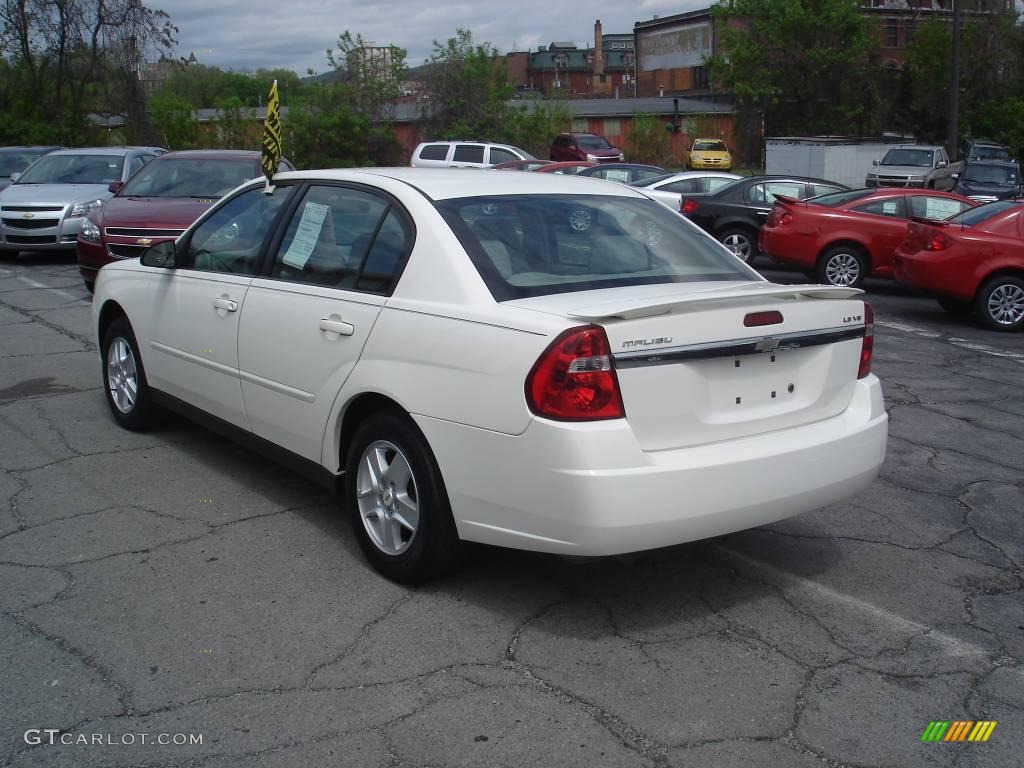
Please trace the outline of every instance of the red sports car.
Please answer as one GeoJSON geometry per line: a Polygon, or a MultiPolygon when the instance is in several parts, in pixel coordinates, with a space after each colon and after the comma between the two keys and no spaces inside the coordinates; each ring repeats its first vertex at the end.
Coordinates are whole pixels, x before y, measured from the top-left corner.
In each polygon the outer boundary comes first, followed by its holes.
{"type": "Polygon", "coordinates": [[[804,200],[776,196],[775,204],[766,222],[759,231],[758,244],[762,251],[778,262],[795,265],[822,283],[859,288],[866,276],[892,277],[892,255],[902,241],[910,218],[916,216],[942,220],[978,204],[964,197],[940,191],[881,188],[838,192],[804,200]]]}
{"type": "Polygon", "coordinates": [[[937,295],[942,306],[953,314],[967,314],[973,311],[987,326],[996,330],[1007,331],[1024,329],[1024,203],[1007,200],[983,205],[941,222],[916,221],[909,224],[905,237],[895,256],[895,278],[901,283],[926,290],[937,295]]]}
{"type": "MultiPolygon", "coordinates": [[[[259,151],[225,150],[195,150],[168,153],[155,158],[138,171],[99,209],[91,214],[84,222],[77,241],[78,265],[87,288],[91,290],[98,271],[103,265],[121,259],[137,257],[153,243],[176,238],[217,200],[243,182],[261,175],[259,151]]],[[[288,161],[282,160],[279,170],[295,170],[288,161]]]]}

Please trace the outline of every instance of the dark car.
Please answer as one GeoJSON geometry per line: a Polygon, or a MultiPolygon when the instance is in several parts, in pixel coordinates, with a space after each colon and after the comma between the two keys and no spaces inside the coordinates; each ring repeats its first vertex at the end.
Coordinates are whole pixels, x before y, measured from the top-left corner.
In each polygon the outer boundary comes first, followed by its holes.
{"type": "Polygon", "coordinates": [[[550,159],[554,161],[580,161],[604,163],[609,162],[620,162],[624,160],[624,155],[622,151],[611,144],[605,137],[588,133],[563,133],[556,136],[550,149],[550,159]]]}
{"type": "MultiPolygon", "coordinates": [[[[77,248],[79,269],[87,287],[91,290],[98,271],[103,265],[121,259],[137,257],[151,245],[159,241],[175,239],[222,196],[244,182],[262,175],[259,151],[225,150],[194,150],[168,153],[151,161],[128,180],[103,207],[93,212],[83,225],[78,237],[77,248]]],[[[295,170],[287,160],[281,160],[279,171],[295,170]]]]}
{"type": "Polygon", "coordinates": [[[667,174],[667,170],[658,166],[626,163],[602,163],[578,171],[578,176],[599,178],[623,183],[630,184],[650,178],[667,174]]]}
{"type": "Polygon", "coordinates": [[[25,171],[27,167],[40,157],[63,147],[55,146],[14,146],[0,148],[0,189],[4,189],[12,183],[12,175],[17,175],[25,171]]]}
{"type": "Polygon", "coordinates": [[[953,190],[957,194],[963,195],[979,202],[989,202],[1019,196],[1023,189],[1019,166],[1015,161],[984,160],[969,161],[963,172],[958,178],[953,190]]]}
{"type": "Polygon", "coordinates": [[[969,139],[964,141],[962,146],[963,154],[963,158],[968,161],[983,159],[1010,160],[1009,151],[1006,146],[987,139],[969,139]]]}
{"type": "Polygon", "coordinates": [[[757,242],[759,228],[766,220],[778,195],[801,200],[820,195],[849,190],[847,186],[827,180],[795,176],[760,176],[738,180],[724,186],[712,193],[695,193],[686,195],[682,200],[681,213],[728,247],[747,263],[752,262],[759,252],[757,242]]]}

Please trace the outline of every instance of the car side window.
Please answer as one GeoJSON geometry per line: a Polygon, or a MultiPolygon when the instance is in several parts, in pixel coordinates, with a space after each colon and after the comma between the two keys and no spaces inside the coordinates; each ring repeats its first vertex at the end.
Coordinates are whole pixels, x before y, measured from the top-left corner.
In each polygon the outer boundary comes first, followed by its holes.
{"type": "Polygon", "coordinates": [[[312,186],[292,217],[276,255],[271,276],[279,280],[346,289],[356,289],[360,271],[368,257],[390,205],[389,201],[375,194],[351,188],[331,186],[312,186]]]}
{"type": "Polygon", "coordinates": [[[257,271],[260,247],[273,224],[277,213],[289,196],[291,188],[279,186],[272,195],[265,194],[263,187],[254,188],[237,196],[218,208],[194,230],[189,239],[182,266],[199,271],[251,275],[257,271]]]}
{"type": "Polygon", "coordinates": [[[763,204],[773,203],[777,195],[783,195],[798,199],[806,197],[804,184],[796,182],[780,182],[767,182],[754,185],[748,190],[747,199],[751,202],[763,204]]]}
{"type": "Polygon", "coordinates": [[[709,177],[702,180],[703,191],[711,193],[728,184],[730,184],[735,180],[727,178],[709,177]]]}
{"type": "Polygon", "coordinates": [[[133,176],[136,172],[142,168],[145,163],[142,155],[135,155],[131,160],[129,166],[129,177],[133,176]]]}
{"type": "Polygon", "coordinates": [[[490,147],[490,164],[496,164],[505,162],[516,161],[520,159],[518,156],[511,152],[502,148],[496,147],[490,147]]]}
{"type": "Polygon", "coordinates": [[[461,162],[484,163],[484,146],[480,145],[457,145],[453,157],[453,162],[461,162]]]}
{"type": "Polygon", "coordinates": [[[693,192],[704,191],[700,185],[701,180],[692,178],[680,180],[657,188],[660,190],[676,193],[689,193],[693,192]]]}
{"type": "Polygon", "coordinates": [[[853,208],[855,212],[886,216],[897,218],[906,218],[906,209],[903,196],[873,201],[869,203],[853,208]]]}
{"type": "Polygon", "coordinates": [[[389,293],[396,282],[406,256],[411,249],[413,239],[411,226],[406,218],[394,207],[390,207],[362,263],[356,289],[376,293],[389,293]]]}
{"type": "Polygon", "coordinates": [[[446,160],[449,148],[449,144],[430,144],[424,146],[420,151],[420,158],[424,160],[446,160]]]}
{"type": "Polygon", "coordinates": [[[811,189],[810,194],[812,197],[840,192],[845,190],[838,187],[828,185],[816,184],[810,184],[811,189]]]}
{"type": "Polygon", "coordinates": [[[970,207],[956,200],[948,198],[917,195],[911,197],[910,205],[913,216],[941,220],[957,214],[970,207]]]}

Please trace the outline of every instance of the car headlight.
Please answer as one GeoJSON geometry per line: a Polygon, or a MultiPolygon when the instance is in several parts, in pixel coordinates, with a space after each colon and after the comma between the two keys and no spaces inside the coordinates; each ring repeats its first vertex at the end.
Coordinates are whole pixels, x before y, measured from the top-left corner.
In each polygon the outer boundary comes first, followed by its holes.
{"type": "Polygon", "coordinates": [[[85,219],[80,230],[79,236],[82,240],[93,243],[99,244],[101,240],[101,234],[100,229],[97,224],[90,219],[85,219]]]}
{"type": "Polygon", "coordinates": [[[618,157],[619,161],[624,161],[624,153],[620,152],[620,153],[618,157]]]}
{"type": "Polygon", "coordinates": [[[586,156],[586,160],[589,162],[593,162],[597,160],[597,156],[589,153],[586,156]]]}
{"type": "Polygon", "coordinates": [[[79,203],[73,206],[70,212],[70,217],[79,217],[88,215],[92,211],[97,210],[103,206],[105,200],[99,199],[95,199],[87,202],[79,203]]]}

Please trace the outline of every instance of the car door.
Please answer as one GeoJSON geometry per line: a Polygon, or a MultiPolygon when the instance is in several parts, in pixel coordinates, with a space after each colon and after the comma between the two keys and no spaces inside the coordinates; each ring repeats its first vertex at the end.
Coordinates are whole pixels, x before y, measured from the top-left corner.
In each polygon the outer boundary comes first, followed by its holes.
{"type": "Polygon", "coordinates": [[[405,211],[391,198],[371,190],[350,186],[321,184],[310,186],[292,215],[266,275],[253,279],[243,308],[238,340],[239,362],[243,400],[252,429],[258,435],[311,461],[320,462],[326,424],[334,400],[356,363],[412,244],[412,226],[405,211]]]}
{"type": "Polygon", "coordinates": [[[239,427],[250,428],[244,412],[238,374],[237,340],[238,322],[252,276],[256,273],[263,244],[291,191],[289,187],[278,186],[272,195],[265,194],[262,186],[244,191],[216,209],[192,231],[180,245],[176,268],[156,271],[152,282],[153,322],[150,343],[153,352],[147,360],[147,375],[152,386],[239,427]]]}
{"type": "Polygon", "coordinates": [[[457,144],[452,155],[451,166],[456,167],[478,168],[485,166],[484,157],[485,146],[478,144],[457,144]]]}
{"type": "Polygon", "coordinates": [[[940,148],[934,152],[934,182],[933,187],[945,190],[951,190],[956,182],[952,176],[953,171],[949,164],[948,157],[944,149],[940,148]]]}
{"type": "Polygon", "coordinates": [[[850,209],[852,211],[865,216],[866,221],[857,225],[860,232],[865,238],[871,261],[871,273],[878,275],[891,275],[892,265],[892,255],[902,242],[906,232],[908,215],[906,202],[904,194],[897,194],[868,202],[850,209]]]}

